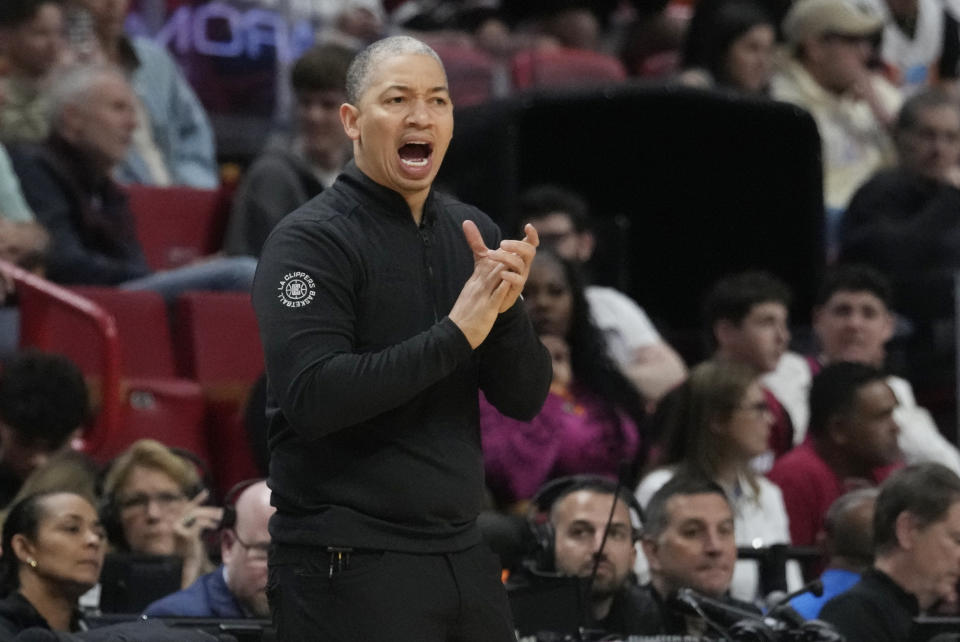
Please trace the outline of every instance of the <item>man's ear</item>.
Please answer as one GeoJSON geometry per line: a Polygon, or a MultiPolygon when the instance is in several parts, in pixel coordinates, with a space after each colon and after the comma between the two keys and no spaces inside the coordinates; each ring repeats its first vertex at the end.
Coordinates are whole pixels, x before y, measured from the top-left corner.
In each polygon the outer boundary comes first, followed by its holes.
{"type": "Polygon", "coordinates": [[[659,561],[657,557],[657,553],[659,548],[657,541],[655,539],[647,537],[642,537],[640,541],[643,552],[647,560],[649,568],[653,571],[660,571],[660,566],[659,561]]]}
{"type": "Polygon", "coordinates": [[[916,517],[910,512],[905,510],[900,513],[895,520],[894,529],[897,541],[900,547],[906,550],[910,550],[914,548],[915,544],[915,538],[918,528],[916,517]]]}
{"type": "Polygon", "coordinates": [[[233,531],[229,529],[223,529],[220,534],[221,553],[222,561],[227,564],[233,556],[236,541],[236,537],[233,531]]]}
{"type": "Polygon", "coordinates": [[[712,329],[715,340],[719,349],[723,350],[735,343],[740,329],[739,325],[728,319],[720,319],[715,322],[712,329]]]}
{"type": "Polygon", "coordinates": [[[596,241],[594,234],[590,230],[579,233],[577,236],[577,258],[579,262],[584,263],[590,260],[595,249],[596,241]]]}
{"type": "Polygon", "coordinates": [[[360,137],[360,131],[358,126],[359,112],[358,108],[348,103],[341,104],[339,115],[346,134],[351,140],[357,141],[360,137]]]}
{"type": "Polygon", "coordinates": [[[69,142],[75,142],[76,136],[82,124],[83,113],[83,109],[80,105],[74,104],[68,104],[63,106],[62,110],[59,117],[59,124],[58,133],[69,142]]]}

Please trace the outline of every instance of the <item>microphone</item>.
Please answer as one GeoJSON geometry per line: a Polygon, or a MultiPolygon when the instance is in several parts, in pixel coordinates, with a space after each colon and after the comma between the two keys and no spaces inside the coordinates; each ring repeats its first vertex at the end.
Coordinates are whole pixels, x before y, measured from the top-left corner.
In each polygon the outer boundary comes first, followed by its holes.
{"type": "Polygon", "coordinates": [[[822,597],[824,590],[822,580],[818,578],[806,584],[799,589],[787,594],[775,602],[768,611],[767,616],[786,623],[793,628],[801,627],[806,621],[802,616],[790,606],[789,602],[796,597],[806,593],[810,593],[816,597],[822,597]]]}
{"type": "Polygon", "coordinates": [[[679,606],[682,611],[702,617],[704,613],[728,627],[743,620],[751,620],[763,622],[763,615],[734,606],[720,600],[705,596],[689,588],[680,588],[676,593],[671,601],[673,605],[679,606]]]}
{"type": "Polygon", "coordinates": [[[613,500],[610,512],[606,523],[604,529],[600,545],[594,555],[594,561],[589,578],[586,584],[586,594],[589,599],[598,572],[600,563],[603,558],[603,551],[605,547],[615,514],[620,491],[628,487],[630,475],[630,462],[624,460],[619,463],[617,482],[613,494],[613,500]]]}

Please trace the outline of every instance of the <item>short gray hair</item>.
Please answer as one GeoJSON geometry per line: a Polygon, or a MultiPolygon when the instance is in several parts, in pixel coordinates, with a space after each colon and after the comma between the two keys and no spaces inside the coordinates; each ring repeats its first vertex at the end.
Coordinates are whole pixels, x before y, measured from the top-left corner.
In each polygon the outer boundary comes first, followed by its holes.
{"type": "Polygon", "coordinates": [[[104,77],[114,77],[128,82],[126,77],[119,68],[111,65],[101,64],[71,66],[59,72],[50,86],[48,118],[51,130],[58,131],[62,123],[62,117],[65,110],[69,107],[84,103],[104,77]]]}
{"type": "Polygon", "coordinates": [[[438,54],[429,46],[421,41],[409,36],[392,36],[374,42],[356,55],[347,70],[346,85],[346,94],[347,102],[353,105],[357,105],[364,92],[368,89],[373,71],[387,58],[399,55],[424,55],[429,56],[436,60],[443,70],[443,64],[438,54]]]}

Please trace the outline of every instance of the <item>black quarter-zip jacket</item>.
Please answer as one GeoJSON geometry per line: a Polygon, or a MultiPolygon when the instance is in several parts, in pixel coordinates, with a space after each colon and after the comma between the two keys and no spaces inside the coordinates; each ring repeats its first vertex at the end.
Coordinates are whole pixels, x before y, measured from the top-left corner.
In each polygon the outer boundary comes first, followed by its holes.
{"type": "Polygon", "coordinates": [[[447,315],[473,269],[473,256],[461,230],[463,220],[474,220],[489,248],[499,245],[499,229],[482,211],[431,190],[419,227],[401,195],[369,179],[351,162],[331,188],[283,219],[267,240],[254,284],[253,299],[266,356],[271,486],[278,511],[270,525],[273,540],[283,543],[424,552],[453,552],[473,545],[481,539],[475,521],[483,500],[483,470],[478,421],[478,388],[503,414],[528,421],[540,411],[551,381],[551,362],[519,301],[499,316],[488,338],[475,351],[447,315]]]}

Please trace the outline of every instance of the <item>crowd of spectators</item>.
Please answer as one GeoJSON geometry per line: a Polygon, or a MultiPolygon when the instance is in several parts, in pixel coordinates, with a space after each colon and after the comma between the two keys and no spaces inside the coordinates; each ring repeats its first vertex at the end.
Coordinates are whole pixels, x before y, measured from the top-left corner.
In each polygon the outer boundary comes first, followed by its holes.
{"type": "MultiPolygon", "coordinates": [[[[171,304],[185,289],[249,290],[262,244],[281,218],[333,184],[352,152],[340,121],[349,61],[358,47],[392,31],[408,30],[430,42],[476,49],[502,63],[523,50],[583,49],[618,58],[630,74],[756,101],[788,101],[811,114],[822,143],[827,259],[811,317],[813,346],[790,340],[793,299],[788,282],[761,270],[719,276],[703,301],[702,324],[710,347],[707,361],[687,364],[643,308],[623,292],[590,282],[598,212],[565,185],[531,185],[516,203],[520,222],[536,226],[542,241],[521,302],[553,359],[553,383],[542,411],[529,422],[504,417],[481,396],[479,406],[490,510],[551,523],[551,571],[591,579],[590,627],[626,635],[689,632],[669,601],[684,586],[749,612],[769,605],[757,560],[735,560],[738,548],[807,547],[804,566],[786,562],[784,590],[822,573],[827,596],[792,602],[804,617],[822,616],[850,635],[871,619],[896,641],[910,616],[957,604],[960,451],[921,403],[910,382],[888,369],[888,344],[926,323],[950,319],[960,211],[960,36],[952,6],[939,0],[797,0],[791,4],[741,0],[581,2],[344,2],[290,70],[293,130],[271,139],[242,175],[233,197],[223,252],[179,269],[152,271],[137,238],[124,185],[219,187],[214,134],[206,112],[172,56],[149,39],[124,34],[127,0],[2,0],[0,15],[0,257],[59,283],[156,290],[171,304]],[[563,477],[577,480],[559,490],[549,484],[563,477]]],[[[60,356],[28,351],[5,361],[0,372],[0,503],[7,511],[0,554],[0,641],[30,626],[77,632],[84,626],[81,613],[111,556],[147,555],[174,559],[176,592],[138,608],[153,616],[266,618],[269,490],[261,479],[245,484],[218,506],[202,461],[153,440],[139,440],[103,468],[71,448],[92,419],[90,393],[78,368],[60,356]]]]}

